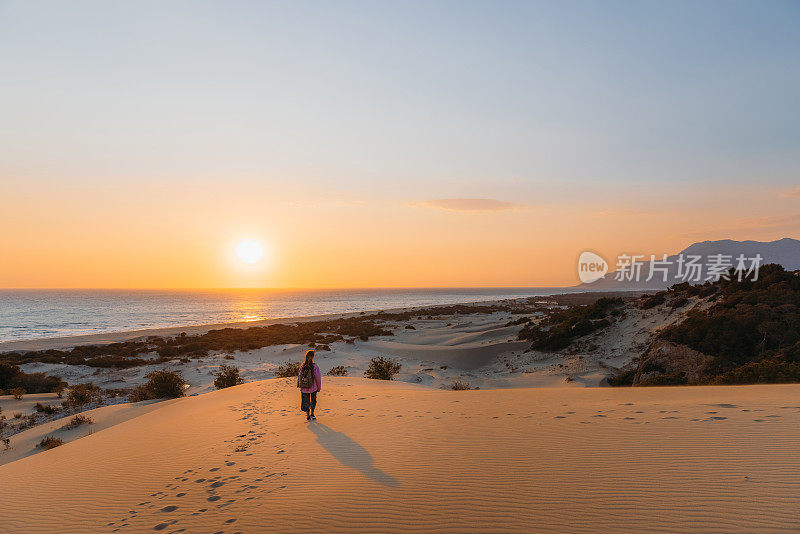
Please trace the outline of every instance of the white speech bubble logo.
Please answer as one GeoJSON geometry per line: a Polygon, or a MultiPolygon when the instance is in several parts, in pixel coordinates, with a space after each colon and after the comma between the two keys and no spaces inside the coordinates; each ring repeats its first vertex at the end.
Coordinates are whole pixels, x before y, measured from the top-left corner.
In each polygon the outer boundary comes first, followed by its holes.
{"type": "Polygon", "coordinates": [[[608,263],[602,257],[595,253],[589,251],[585,251],[580,256],[578,262],[578,272],[580,280],[584,283],[591,283],[600,279],[608,272],[608,263]]]}

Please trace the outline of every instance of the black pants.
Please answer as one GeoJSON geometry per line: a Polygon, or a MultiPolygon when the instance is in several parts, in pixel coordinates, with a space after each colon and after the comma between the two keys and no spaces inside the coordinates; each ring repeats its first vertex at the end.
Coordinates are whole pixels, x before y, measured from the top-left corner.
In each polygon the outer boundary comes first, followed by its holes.
{"type": "Polygon", "coordinates": [[[311,393],[307,393],[301,392],[301,410],[307,412],[313,413],[315,409],[316,405],[317,397],[317,392],[315,391],[311,393]]]}

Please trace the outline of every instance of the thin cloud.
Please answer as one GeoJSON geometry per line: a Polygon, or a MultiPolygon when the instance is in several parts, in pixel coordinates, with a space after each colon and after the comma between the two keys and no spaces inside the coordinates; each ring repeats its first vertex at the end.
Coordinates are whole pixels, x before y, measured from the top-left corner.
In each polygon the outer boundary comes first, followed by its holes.
{"type": "Polygon", "coordinates": [[[452,199],[445,199],[431,200],[411,203],[412,206],[423,207],[440,210],[462,212],[486,212],[517,211],[524,207],[510,202],[490,199],[470,198],[454,198],[452,199]]]}
{"type": "Polygon", "coordinates": [[[800,187],[796,187],[796,188],[787,189],[780,192],[780,196],[785,197],[800,197],[800,187]]]}

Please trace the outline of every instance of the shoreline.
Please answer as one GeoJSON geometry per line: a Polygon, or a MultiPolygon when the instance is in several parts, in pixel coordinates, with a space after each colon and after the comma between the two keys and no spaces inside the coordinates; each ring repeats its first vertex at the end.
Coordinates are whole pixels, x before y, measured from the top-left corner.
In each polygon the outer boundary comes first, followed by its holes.
{"type": "MultiPolygon", "coordinates": [[[[0,342],[0,353],[18,351],[32,351],[69,348],[77,346],[96,344],[100,345],[133,340],[153,336],[173,336],[184,332],[188,335],[194,335],[203,334],[209,331],[226,328],[235,328],[242,329],[252,327],[268,326],[274,324],[289,322],[308,322],[331,319],[338,319],[375,314],[383,312],[396,312],[445,307],[454,304],[441,304],[426,306],[390,308],[367,310],[354,312],[262,319],[251,321],[241,321],[180,326],[180,325],[155,328],[130,330],[71,336],[63,336],[11,341],[0,342]]],[[[507,299],[463,302],[458,305],[496,305],[502,302],[519,301],[532,297],[523,297],[516,299],[507,299]]],[[[545,295],[537,298],[548,298],[552,295],[545,295]]]]}
{"type": "MultiPolygon", "coordinates": [[[[200,335],[212,330],[227,328],[244,329],[288,322],[307,322],[330,319],[337,319],[388,312],[395,312],[446,307],[455,303],[419,306],[377,309],[350,312],[263,319],[252,321],[242,321],[188,325],[180,325],[143,329],[139,329],[64,336],[48,337],[0,342],[0,353],[20,351],[34,351],[69,348],[86,345],[103,345],[154,336],[173,336],[184,332],[188,335],[200,335]]],[[[589,295],[595,297],[604,295],[611,296],[630,295],[641,291],[581,291],[530,296],[508,299],[470,301],[455,304],[468,306],[477,305],[491,306],[509,302],[519,302],[531,299],[553,298],[570,296],[574,298],[589,295]]]]}

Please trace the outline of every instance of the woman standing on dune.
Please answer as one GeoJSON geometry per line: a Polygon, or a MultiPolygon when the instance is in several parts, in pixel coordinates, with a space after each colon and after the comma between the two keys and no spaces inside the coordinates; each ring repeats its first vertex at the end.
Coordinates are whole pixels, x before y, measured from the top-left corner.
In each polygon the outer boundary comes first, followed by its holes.
{"type": "Polygon", "coordinates": [[[321,389],[321,373],[319,368],[313,361],[315,350],[308,350],[305,355],[305,360],[299,371],[298,376],[297,387],[301,389],[301,410],[307,413],[307,420],[316,420],[314,413],[316,405],[317,394],[321,389]]]}

